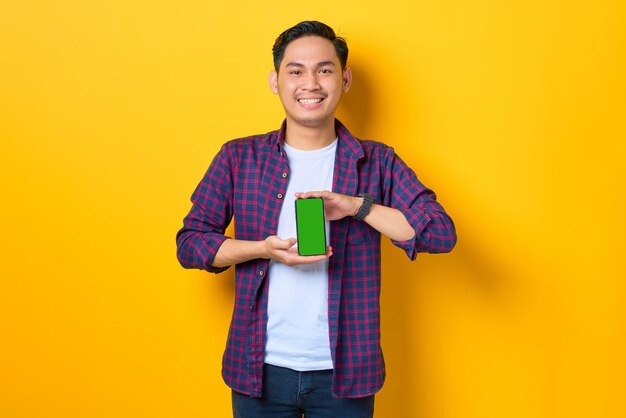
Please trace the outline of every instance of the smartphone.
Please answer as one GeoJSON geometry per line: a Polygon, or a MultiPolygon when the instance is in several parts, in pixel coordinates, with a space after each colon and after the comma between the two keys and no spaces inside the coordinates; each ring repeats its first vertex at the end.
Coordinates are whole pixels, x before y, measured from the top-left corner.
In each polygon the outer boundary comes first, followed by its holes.
{"type": "Polygon", "coordinates": [[[295,199],[295,205],[298,253],[303,256],[322,255],[326,253],[326,231],[325,226],[324,203],[323,198],[307,198],[305,199],[295,199]]]}

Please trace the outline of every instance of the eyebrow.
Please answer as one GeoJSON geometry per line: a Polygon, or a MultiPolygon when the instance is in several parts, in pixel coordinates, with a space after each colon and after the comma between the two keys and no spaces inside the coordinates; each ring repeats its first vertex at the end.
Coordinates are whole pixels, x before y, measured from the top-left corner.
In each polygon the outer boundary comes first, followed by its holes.
{"type": "MultiPolygon", "coordinates": [[[[332,61],[323,61],[316,64],[319,67],[330,65],[335,66],[335,63],[332,61]]],[[[287,67],[304,67],[304,64],[303,64],[296,62],[290,62],[285,65],[287,67]]]]}

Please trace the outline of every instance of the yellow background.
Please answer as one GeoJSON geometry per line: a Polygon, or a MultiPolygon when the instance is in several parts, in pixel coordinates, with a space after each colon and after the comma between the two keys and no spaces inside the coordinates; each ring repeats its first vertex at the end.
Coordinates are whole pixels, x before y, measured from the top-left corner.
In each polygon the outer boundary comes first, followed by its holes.
{"type": "Polygon", "coordinates": [[[389,379],[377,398],[377,417],[480,418],[525,417],[626,417],[625,243],[626,15],[623,1],[471,0],[295,3],[286,1],[248,2],[112,0],[108,1],[4,1],[0,7],[0,287],[0,416],[5,417],[228,417],[231,397],[220,376],[221,357],[232,307],[232,270],[220,276],[182,269],[176,262],[174,236],[190,206],[189,197],[221,143],[229,139],[276,129],[284,116],[278,98],[270,93],[266,80],[271,67],[270,47],[279,32],[305,18],[325,21],[348,39],[355,81],[338,114],[355,135],[389,142],[434,191],[457,223],[459,244],[451,255],[422,255],[412,264],[385,239],[383,291],[383,340],[389,379]]]}

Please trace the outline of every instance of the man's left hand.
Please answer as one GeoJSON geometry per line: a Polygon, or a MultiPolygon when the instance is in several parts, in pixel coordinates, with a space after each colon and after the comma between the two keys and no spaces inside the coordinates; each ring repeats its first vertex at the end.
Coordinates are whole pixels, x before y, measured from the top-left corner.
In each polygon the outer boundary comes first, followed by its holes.
{"type": "Polygon", "coordinates": [[[297,198],[301,198],[320,197],[324,199],[324,206],[326,219],[330,221],[342,219],[347,216],[354,216],[358,211],[363,202],[363,198],[349,196],[332,192],[327,190],[325,191],[321,191],[299,192],[295,193],[297,198]]]}

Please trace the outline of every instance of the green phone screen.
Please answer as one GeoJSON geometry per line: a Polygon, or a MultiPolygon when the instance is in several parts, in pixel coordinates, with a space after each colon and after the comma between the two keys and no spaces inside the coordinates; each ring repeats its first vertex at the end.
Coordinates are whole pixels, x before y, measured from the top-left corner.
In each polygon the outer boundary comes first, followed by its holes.
{"type": "Polygon", "coordinates": [[[326,254],[326,239],[324,209],[324,203],[322,198],[308,198],[306,199],[296,199],[295,205],[298,247],[298,253],[303,256],[318,255],[326,254]]]}

